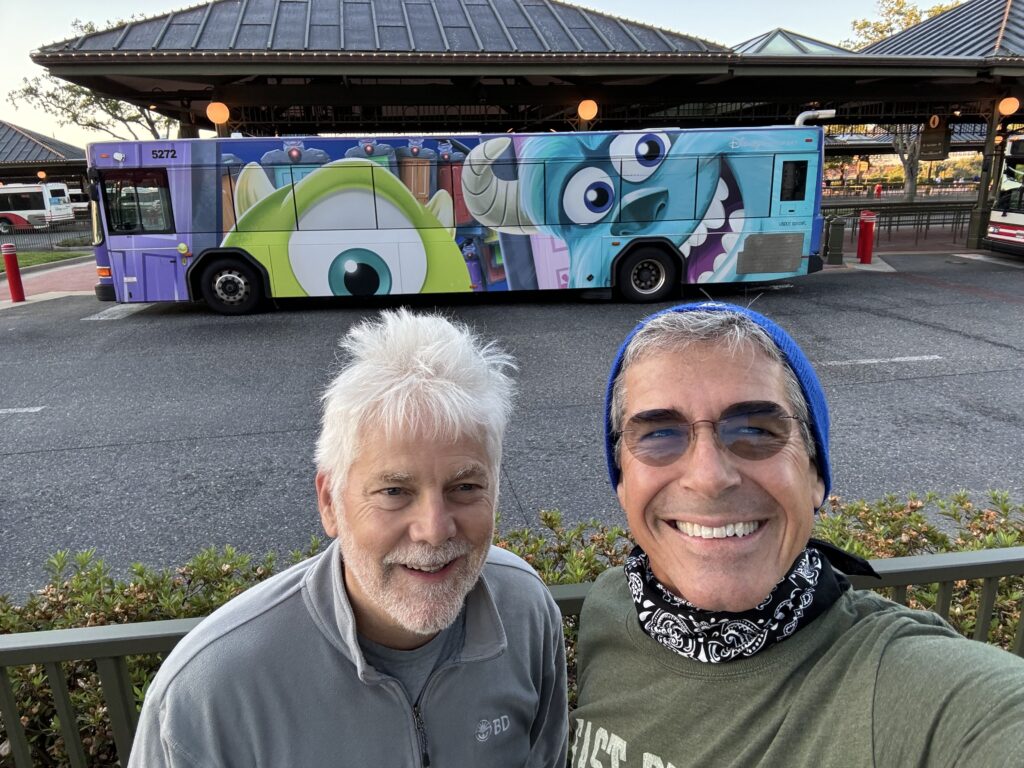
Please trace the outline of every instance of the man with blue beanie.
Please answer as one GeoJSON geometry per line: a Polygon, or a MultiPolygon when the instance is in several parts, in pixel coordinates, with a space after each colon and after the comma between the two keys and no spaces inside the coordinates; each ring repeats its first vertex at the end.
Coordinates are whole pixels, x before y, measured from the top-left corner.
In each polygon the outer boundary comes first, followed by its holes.
{"type": "Polygon", "coordinates": [[[1024,661],[996,648],[962,638],[934,613],[909,610],[869,592],[853,591],[842,573],[871,573],[868,563],[811,537],[815,511],[826,501],[830,486],[829,417],[824,391],[808,359],[784,329],[754,311],[720,302],[679,305],[644,319],[625,340],[612,366],[605,406],[606,447],[610,477],[637,545],[622,569],[612,569],[598,578],[583,608],[578,649],[579,706],[572,716],[572,767],[679,768],[686,766],[1023,766],[1024,757],[1024,661]]]}

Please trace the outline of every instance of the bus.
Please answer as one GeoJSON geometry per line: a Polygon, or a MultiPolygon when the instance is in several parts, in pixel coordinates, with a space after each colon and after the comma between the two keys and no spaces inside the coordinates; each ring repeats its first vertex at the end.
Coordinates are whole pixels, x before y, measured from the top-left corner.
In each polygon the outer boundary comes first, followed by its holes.
{"type": "Polygon", "coordinates": [[[779,126],[729,129],[657,129],[636,131],[484,135],[332,137],[242,137],[91,144],[88,148],[89,176],[96,213],[97,297],[121,302],[204,301],[215,311],[232,315],[253,311],[270,300],[303,297],[610,288],[629,301],[664,301],[685,284],[767,281],[794,278],[820,269],[823,136],[821,127],[779,126]]]}
{"type": "Polygon", "coordinates": [[[981,240],[984,248],[1020,255],[1024,255],[1024,135],[1008,137],[1005,143],[1002,171],[999,179],[998,190],[990,215],[986,236],[981,240]]]}
{"type": "Polygon", "coordinates": [[[0,234],[9,235],[18,231],[44,229],[55,223],[70,221],[75,217],[69,198],[67,186],[62,183],[40,183],[38,184],[7,184],[0,186],[0,234]]]}

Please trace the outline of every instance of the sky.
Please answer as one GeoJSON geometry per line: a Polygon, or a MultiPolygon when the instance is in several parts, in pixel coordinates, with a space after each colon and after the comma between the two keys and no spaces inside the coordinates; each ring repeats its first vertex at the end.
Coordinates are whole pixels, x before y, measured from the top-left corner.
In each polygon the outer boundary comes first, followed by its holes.
{"type": "MultiPolygon", "coordinates": [[[[586,0],[577,4],[599,11],[733,46],[778,26],[837,45],[851,36],[851,22],[855,19],[876,17],[876,0],[845,0],[841,3],[830,3],[819,0],[639,0],[586,0]]],[[[21,85],[23,78],[44,74],[44,70],[31,63],[29,55],[33,49],[72,37],[72,20],[90,21],[100,25],[135,14],[148,17],[203,3],[189,0],[0,0],[0,28],[7,33],[0,49],[0,119],[81,147],[88,142],[110,138],[103,133],[86,131],[74,126],[62,126],[52,117],[23,105],[17,107],[8,101],[7,94],[21,85]]]]}

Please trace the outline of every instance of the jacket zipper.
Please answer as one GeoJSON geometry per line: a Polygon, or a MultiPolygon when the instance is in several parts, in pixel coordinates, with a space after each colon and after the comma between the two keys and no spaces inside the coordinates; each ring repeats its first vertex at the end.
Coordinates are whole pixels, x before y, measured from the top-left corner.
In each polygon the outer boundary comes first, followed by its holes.
{"type": "Polygon", "coordinates": [[[427,737],[420,710],[418,703],[413,706],[413,712],[418,741],[421,753],[421,761],[424,768],[430,767],[430,760],[427,742],[427,737]]]}

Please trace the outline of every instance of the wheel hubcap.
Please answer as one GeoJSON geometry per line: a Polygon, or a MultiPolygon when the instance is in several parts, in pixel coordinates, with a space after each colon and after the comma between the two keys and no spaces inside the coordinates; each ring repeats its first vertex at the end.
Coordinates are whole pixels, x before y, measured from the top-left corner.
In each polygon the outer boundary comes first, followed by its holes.
{"type": "Polygon", "coordinates": [[[661,264],[653,260],[646,259],[639,262],[633,269],[631,273],[631,282],[634,288],[641,294],[651,294],[656,292],[664,285],[666,278],[665,272],[661,264]]]}
{"type": "Polygon", "coordinates": [[[250,295],[251,287],[248,280],[236,270],[228,270],[218,273],[215,277],[213,285],[214,292],[218,299],[226,304],[235,305],[244,301],[250,295]]]}

